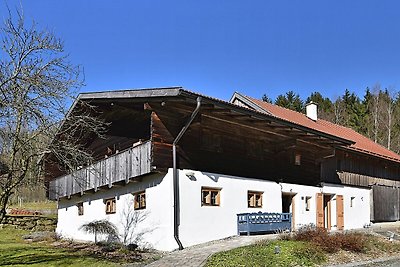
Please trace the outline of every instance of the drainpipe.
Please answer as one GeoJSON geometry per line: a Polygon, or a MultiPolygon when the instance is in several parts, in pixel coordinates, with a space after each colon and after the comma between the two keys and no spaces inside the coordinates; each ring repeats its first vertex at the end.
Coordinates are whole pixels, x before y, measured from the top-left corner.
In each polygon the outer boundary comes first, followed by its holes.
{"type": "Polygon", "coordinates": [[[174,204],[174,237],[179,247],[179,251],[183,249],[183,246],[179,238],[180,212],[179,193],[179,178],[177,168],[176,146],[198,113],[201,105],[201,97],[197,97],[197,105],[195,109],[192,113],[191,116],[179,133],[173,142],[173,151],[172,149],[173,157],[173,182],[174,204]]]}

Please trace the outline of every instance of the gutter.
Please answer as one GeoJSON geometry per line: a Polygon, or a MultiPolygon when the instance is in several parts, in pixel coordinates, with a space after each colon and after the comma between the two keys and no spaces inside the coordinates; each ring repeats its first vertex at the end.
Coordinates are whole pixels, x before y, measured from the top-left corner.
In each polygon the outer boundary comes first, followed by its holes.
{"type": "Polygon", "coordinates": [[[186,131],[187,130],[198,113],[201,105],[202,98],[199,96],[197,99],[197,105],[195,109],[192,113],[189,119],[176,137],[173,143],[173,152],[172,150],[173,158],[173,185],[174,207],[174,238],[179,246],[179,250],[183,250],[183,246],[179,238],[180,213],[179,190],[179,177],[177,169],[177,163],[176,146],[186,131]]]}

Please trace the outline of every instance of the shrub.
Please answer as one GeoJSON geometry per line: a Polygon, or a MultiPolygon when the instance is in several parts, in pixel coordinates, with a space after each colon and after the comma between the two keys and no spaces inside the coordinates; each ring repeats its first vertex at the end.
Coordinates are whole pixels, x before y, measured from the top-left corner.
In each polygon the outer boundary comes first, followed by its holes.
{"type": "Polygon", "coordinates": [[[341,249],[354,252],[364,252],[366,251],[367,243],[367,239],[366,235],[359,233],[337,233],[336,236],[338,237],[340,245],[341,245],[341,249]]]}
{"type": "Polygon", "coordinates": [[[322,228],[318,228],[311,226],[306,226],[301,228],[296,232],[294,234],[292,238],[293,240],[310,242],[318,246],[323,250],[330,253],[339,251],[341,249],[354,252],[365,252],[367,244],[367,239],[364,234],[356,233],[340,233],[330,234],[326,229],[322,228]]]}
{"type": "Polygon", "coordinates": [[[137,249],[138,247],[138,245],[136,244],[129,244],[125,247],[130,251],[133,251],[137,249]]]}
{"type": "Polygon", "coordinates": [[[107,234],[109,238],[110,236],[117,237],[118,235],[116,226],[110,222],[106,220],[96,220],[91,222],[84,224],[80,227],[80,229],[88,233],[96,235],[95,236],[95,243],[98,243],[97,236],[99,234],[107,234]]]}
{"type": "Polygon", "coordinates": [[[116,251],[116,250],[121,248],[121,246],[120,245],[116,243],[104,242],[100,242],[96,244],[99,245],[101,247],[101,251],[106,252],[112,252],[116,251]]]}

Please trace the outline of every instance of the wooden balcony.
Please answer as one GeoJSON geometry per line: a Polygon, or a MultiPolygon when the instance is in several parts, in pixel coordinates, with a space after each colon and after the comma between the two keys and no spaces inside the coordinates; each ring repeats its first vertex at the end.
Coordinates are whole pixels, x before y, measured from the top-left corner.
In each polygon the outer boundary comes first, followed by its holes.
{"type": "Polygon", "coordinates": [[[70,197],[76,194],[84,194],[85,191],[91,190],[95,191],[105,187],[111,188],[116,183],[129,183],[130,179],[152,172],[151,141],[146,142],[108,157],[91,165],[75,171],[69,174],[57,178],[49,182],[49,198],[53,200],[57,200],[64,197],[70,197]]]}

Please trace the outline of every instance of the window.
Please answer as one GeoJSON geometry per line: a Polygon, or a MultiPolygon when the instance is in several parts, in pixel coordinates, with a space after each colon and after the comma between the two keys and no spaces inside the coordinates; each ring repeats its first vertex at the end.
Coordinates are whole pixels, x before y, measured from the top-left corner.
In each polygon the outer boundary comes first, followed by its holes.
{"type": "Polygon", "coordinates": [[[251,208],[261,208],[262,206],[262,198],[263,192],[249,191],[248,192],[248,207],[251,208]]]}
{"type": "Polygon", "coordinates": [[[77,203],[76,205],[78,209],[78,215],[81,216],[84,214],[84,209],[82,201],[81,203],[77,203]]]}
{"type": "Polygon", "coordinates": [[[201,196],[202,198],[202,206],[220,206],[220,189],[212,188],[202,188],[201,196]]]}
{"type": "Polygon", "coordinates": [[[306,196],[305,199],[305,209],[306,211],[310,211],[311,203],[311,198],[313,197],[309,196],[306,196]]]}
{"type": "Polygon", "coordinates": [[[296,166],[300,166],[301,164],[301,154],[297,154],[299,153],[295,154],[295,162],[294,162],[296,166]]]}
{"type": "Polygon", "coordinates": [[[146,207],[146,200],[145,191],[141,191],[134,194],[134,208],[135,210],[140,209],[145,209],[146,207]]]}
{"type": "Polygon", "coordinates": [[[355,197],[351,197],[350,200],[350,207],[354,207],[355,197]]]}
{"type": "Polygon", "coordinates": [[[112,214],[116,213],[116,202],[115,198],[110,198],[112,199],[106,199],[105,202],[106,210],[106,214],[112,214]]]}

